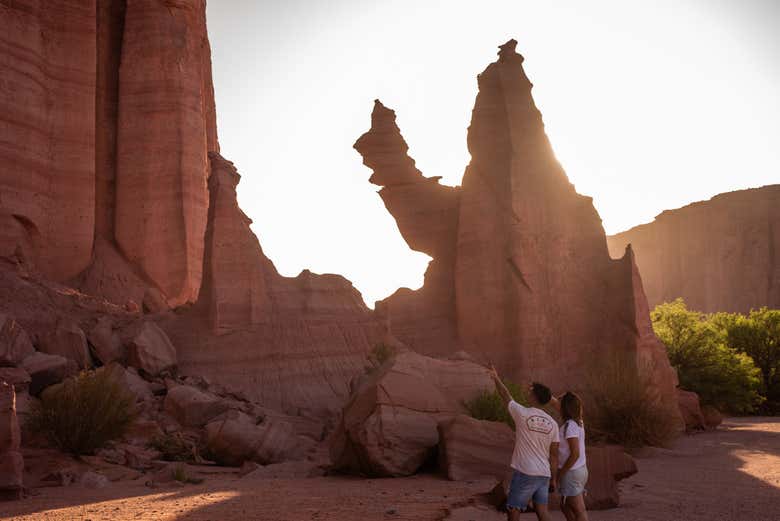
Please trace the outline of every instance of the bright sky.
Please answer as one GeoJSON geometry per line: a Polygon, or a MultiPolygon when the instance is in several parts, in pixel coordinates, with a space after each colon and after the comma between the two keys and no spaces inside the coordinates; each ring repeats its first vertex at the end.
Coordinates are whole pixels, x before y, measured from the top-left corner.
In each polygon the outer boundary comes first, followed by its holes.
{"type": "Polygon", "coordinates": [[[306,267],[317,273],[340,273],[352,281],[370,305],[402,286],[419,288],[429,257],[410,251],[368,179],[371,173],[351,144],[369,127],[373,98],[396,110],[399,126],[422,173],[457,186],[469,159],[465,140],[477,87],[476,75],[496,58],[497,45],[516,38],[555,152],[579,192],[593,197],[608,234],[651,220],[659,212],[728,191],[780,182],[780,0],[489,0],[283,0],[209,0],[208,13],[220,140],[223,155],[234,162],[242,175],[239,204],[250,217],[265,252],[283,275],[294,276],[306,267]]]}

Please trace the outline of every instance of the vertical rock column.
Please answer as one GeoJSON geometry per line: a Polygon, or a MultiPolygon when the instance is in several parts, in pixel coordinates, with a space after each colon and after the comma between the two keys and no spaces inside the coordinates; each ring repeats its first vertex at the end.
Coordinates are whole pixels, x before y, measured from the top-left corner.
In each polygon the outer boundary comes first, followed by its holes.
{"type": "Polygon", "coordinates": [[[64,282],[87,267],[91,258],[94,228],[95,172],[94,168],[95,136],[96,0],[20,0],[0,3],[0,156],[0,255],[12,254],[19,246],[47,277],[64,282]]]}
{"type": "Polygon", "coordinates": [[[116,241],[124,255],[140,269],[165,295],[172,306],[194,301],[197,297],[201,283],[208,201],[207,181],[209,173],[208,152],[218,149],[217,144],[209,50],[206,28],[204,0],[182,0],[175,2],[161,2],[157,0],[127,0],[119,80],[119,98],[115,230],[116,241]]]}
{"type": "Polygon", "coordinates": [[[0,380],[0,499],[18,499],[21,495],[24,464],[20,449],[20,432],[16,412],[14,387],[4,381],[0,380]]]}

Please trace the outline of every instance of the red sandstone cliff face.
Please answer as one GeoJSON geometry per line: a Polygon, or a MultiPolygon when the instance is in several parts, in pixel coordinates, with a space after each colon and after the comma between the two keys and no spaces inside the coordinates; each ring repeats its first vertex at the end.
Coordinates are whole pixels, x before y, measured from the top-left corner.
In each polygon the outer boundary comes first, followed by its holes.
{"type": "Polygon", "coordinates": [[[0,4],[0,157],[0,254],[22,256],[48,279],[80,283],[110,299],[138,297],[149,287],[160,289],[172,306],[195,301],[200,287],[208,200],[208,151],[218,151],[209,46],[206,32],[204,0],[166,2],[159,0],[55,0],[44,4],[31,0],[0,4]],[[117,289],[116,280],[131,272],[139,281],[117,289]],[[121,258],[124,267],[106,271],[107,257],[121,258]],[[94,248],[96,237],[102,245],[94,248]]]}
{"type": "Polygon", "coordinates": [[[636,253],[638,267],[645,285],[650,307],[682,296],[690,308],[706,312],[747,312],[751,309],[764,306],[780,308],[780,185],[771,185],[760,188],[721,194],[707,201],[694,203],[679,209],[666,211],[657,216],[652,223],[641,225],[607,238],[610,252],[614,257],[630,243],[636,253]]]}
{"type": "Polygon", "coordinates": [[[378,305],[377,310],[385,313],[393,333],[416,350],[429,354],[443,354],[462,349],[494,363],[514,380],[540,379],[558,387],[583,386],[592,371],[597,375],[602,363],[627,356],[636,362],[638,372],[647,375],[673,410],[676,379],[663,347],[651,331],[644,293],[630,251],[619,260],[609,258],[604,230],[590,198],[577,194],[554,156],[522,66],[523,59],[512,40],[500,48],[499,59],[479,75],[479,89],[467,140],[472,159],[465,172],[462,187],[448,188],[422,176],[406,153],[407,147],[395,123],[395,114],[376,102],[370,131],[359,139],[354,147],[363,155],[365,164],[375,170],[370,181],[385,187],[379,192],[411,248],[434,256],[421,291],[401,290],[378,305]]]}

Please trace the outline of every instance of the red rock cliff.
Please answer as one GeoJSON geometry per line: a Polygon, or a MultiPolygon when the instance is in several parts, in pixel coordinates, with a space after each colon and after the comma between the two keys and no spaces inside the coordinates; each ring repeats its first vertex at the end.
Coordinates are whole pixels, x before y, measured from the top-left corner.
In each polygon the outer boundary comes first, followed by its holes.
{"type": "Polygon", "coordinates": [[[105,262],[104,255],[124,256],[125,269],[138,279],[137,287],[106,290],[104,296],[113,299],[143,297],[144,287],[157,287],[173,305],[195,301],[200,287],[208,200],[208,151],[218,151],[209,47],[205,21],[205,0],[55,0],[48,2],[21,0],[0,5],[0,153],[0,222],[0,254],[21,255],[48,278],[62,282],[78,279],[89,280],[88,289],[99,293],[111,284],[102,279],[121,278],[116,272],[89,273],[94,261],[105,262]]]}
{"type": "Polygon", "coordinates": [[[617,257],[629,243],[634,248],[650,306],[683,297],[690,308],[706,312],[726,311],[743,313],[763,306],[780,309],[780,184],[721,194],[707,201],[694,203],[679,209],[666,211],[657,216],[652,223],[641,225],[608,238],[610,253],[617,257]]]}
{"type": "Polygon", "coordinates": [[[462,349],[494,363],[517,382],[535,378],[557,386],[581,386],[609,360],[628,355],[651,380],[672,409],[676,379],[660,341],[653,335],[641,283],[630,250],[619,261],[610,258],[601,221],[589,198],[577,194],[552,152],[541,117],[531,95],[532,86],[522,69],[523,57],[515,52],[514,40],[500,47],[499,59],[478,76],[479,90],[468,134],[468,146],[472,157],[459,188],[439,186],[435,179],[424,178],[406,153],[407,147],[395,123],[395,114],[376,101],[370,130],[354,144],[374,173],[370,181],[383,187],[380,194],[411,248],[433,255],[423,288],[417,291],[401,290],[376,307],[387,316],[392,332],[415,349],[428,354],[447,354],[462,349]]]}

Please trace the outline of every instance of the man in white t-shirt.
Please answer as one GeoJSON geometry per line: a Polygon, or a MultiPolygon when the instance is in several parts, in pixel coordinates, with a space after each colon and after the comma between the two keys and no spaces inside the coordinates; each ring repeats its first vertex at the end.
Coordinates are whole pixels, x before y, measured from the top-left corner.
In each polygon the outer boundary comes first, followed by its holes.
{"type": "Polygon", "coordinates": [[[507,507],[509,521],[519,521],[521,512],[525,511],[532,499],[537,518],[542,521],[552,520],[548,508],[549,489],[554,488],[558,466],[559,430],[556,421],[541,408],[554,399],[549,388],[539,383],[534,383],[529,386],[529,397],[530,407],[525,407],[515,402],[495,369],[491,366],[490,370],[498,392],[506,404],[515,424],[515,444],[511,462],[513,475],[508,494],[507,507]]]}

